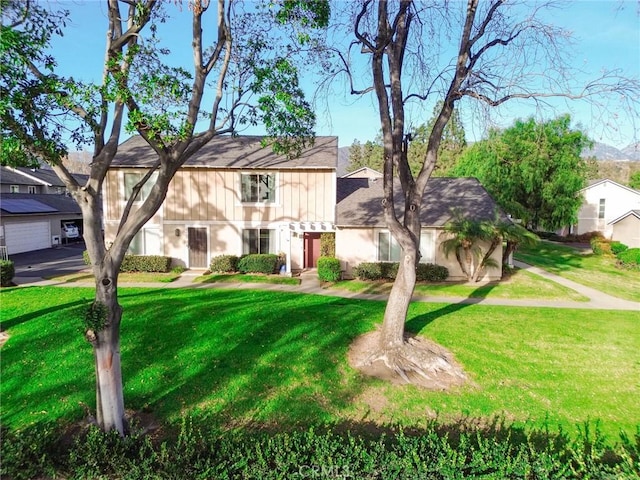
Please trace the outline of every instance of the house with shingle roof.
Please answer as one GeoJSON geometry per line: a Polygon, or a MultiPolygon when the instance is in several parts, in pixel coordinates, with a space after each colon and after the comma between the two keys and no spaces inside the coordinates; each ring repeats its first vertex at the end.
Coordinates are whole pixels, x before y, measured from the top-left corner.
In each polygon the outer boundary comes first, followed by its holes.
{"type": "MultiPolygon", "coordinates": [[[[212,257],[223,254],[276,253],[286,256],[286,272],[291,273],[314,267],[320,254],[320,238],[323,233],[335,233],[336,256],[341,260],[347,278],[359,262],[394,261],[399,252],[397,244],[386,229],[382,213],[382,179],[368,171],[362,172],[366,179],[353,174],[337,179],[338,142],[336,137],[317,137],[313,146],[294,159],[274,154],[270,147],[262,147],[262,137],[244,136],[218,136],[193,155],[175,174],[162,207],[134,239],[130,249],[132,253],[168,255],[174,259],[174,264],[194,268],[207,268],[212,257]]],[[[423,206],[423,230],[421,248],[423,261],[447,266],[451,279],[463,278],[455,258],[446,258],[440,248],[444,224],[451,218],[453,208],[461,209],[466,215],[479,220],[495,218],[496,204],[476,179],[433,178],[429,182],[423,206]]],[[[105,239],[114,238],[124,208],[135,186],[156,160],[156,154],[141,137],[133,137],[121,145],[106,178],[103,191],[105,239]]],[[[488,270],[485,279],[501,278],[501,268],[488,270]]],[[[501,248],[494,253],[494,259],[501,265],[501,248]]],[[[144,201],[144,187],[135,202],[144,201]]]]}

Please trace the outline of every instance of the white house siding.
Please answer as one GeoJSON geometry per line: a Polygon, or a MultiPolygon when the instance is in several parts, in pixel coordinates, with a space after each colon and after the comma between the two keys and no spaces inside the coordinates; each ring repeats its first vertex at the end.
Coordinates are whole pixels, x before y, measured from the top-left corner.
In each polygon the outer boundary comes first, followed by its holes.
{"type": "Polygon", "coordinates": [[[603,180],[583,189],[584,202],[578,213],[578,222],[573,232],[578,235],[594,231],[602,232],[606,238],[612,238],[613,232],[613,227],[610,222],[620,217],[631,210],[635,210],[640,209],[640,192],[634,190],[623,186],[609,180],[603,180]],[[604,199],[604,218],[599,218],[600,199],[604,199]]]}

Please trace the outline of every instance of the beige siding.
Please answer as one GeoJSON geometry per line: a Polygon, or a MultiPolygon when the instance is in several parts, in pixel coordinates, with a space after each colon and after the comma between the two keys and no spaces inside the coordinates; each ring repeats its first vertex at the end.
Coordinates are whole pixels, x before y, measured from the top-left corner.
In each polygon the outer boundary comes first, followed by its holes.
{"type": "Polygon", "coordinates": [[[335,190],[332,171],[277,171],[278,190],[275,204],[253,205],[243,205],[240,200],[240,172],[229,170],[185,169],[178,172],[171,183],[165,204],[165,221],[235,221],[254,222],[333,221],[335,190]]]}

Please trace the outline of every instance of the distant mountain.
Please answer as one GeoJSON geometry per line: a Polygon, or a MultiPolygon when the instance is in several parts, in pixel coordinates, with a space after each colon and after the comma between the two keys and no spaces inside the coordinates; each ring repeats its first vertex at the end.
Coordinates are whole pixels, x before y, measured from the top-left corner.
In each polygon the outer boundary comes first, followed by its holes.
{"type": "Polygon", "coordinates": [[[594,157],[598,160],[603,161],[640,161],[640,143],[632,144],[621,150],[606,144],[595,142],[592,149],[583,152],[583,157],[594,157]]]}

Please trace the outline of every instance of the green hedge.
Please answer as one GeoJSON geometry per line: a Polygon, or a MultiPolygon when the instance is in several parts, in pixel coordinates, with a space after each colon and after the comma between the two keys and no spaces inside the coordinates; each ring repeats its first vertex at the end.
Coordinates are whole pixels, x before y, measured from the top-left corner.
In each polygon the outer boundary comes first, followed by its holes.
{"type": "Polygon", "coordinates": [[[640,269],[640,248],[631,248],[621,252],[617,256],[617,264],[625,268],[640,269]]]}
{"type": "Polygon", "coordinates": [[[432,264],[426,263],[428,264],[419,264],[416,269],[416,273],[417,281],[422,282],[440,282],[445,280],[449,277],[449,272],[447,268],[443,266],[432,264]]]}
{"type": "Polygon", "coordinates": [[[595,430],[584,427],[576,439],[561,433],[553,433],[549,429],[525,430],[500,423],[494,429],[432,424],[419,431],[407,432],[390,428],[387,434],[345,432],[343,428],[319,427],[301,431],[249,431],[241,429],[222,431],[206,431],[193,427],[189,421],[183,421],[178,433],[160,443],[135,431],[124,440],[114,433],[104,433],[95,427],[90,427],[71,437],[50,426],[37,425],[21,432],[3,431],[1,477],[16,480],[40,478],[91,479],[246,479],[301,479],[322,478],[395,480],[400,479],[517,479],[529,480],[590,479],[639,479],[640,430],[633,439],[622,435],[620,443],[612,443],[595,430]]]}
{"type": "Polygon", "coordinates": [[[271,274],[275,273],[278,266],[279,258],[276,254],[252,254],[241,257],[238,263],[238,270],[242,273],[258,273],[271,274]]]}
{"type": "MultiPolygon", "coordinates": [[[[399,266],[399,263],[381,262],[364,262],[354,268],[354,274],[358,279],[370,281],[381,280],[393,280],[396,278],[399,266]]],[[[416,279],[420,282],[438,282],[446,280],[449,275],[448,268],[433,264],[419,264],[416,270],[416,279]]]]}
{"type": "Polygon", "coordinates": [[[333,282],[337,281],[341,279],[341,268],[339,259],[334,257],[326,256],[322,256],[318,258],[317,265],[318,276],[321,281],[329,282],[333,282]]]}
{"type": "Polygon", "coordinates": [[[210,272],[221,273],[233,273],[238,271],[238,267],[239,257],[234,255],[219,255],[211,259],[210,268],[210,272]]]}
{"type": "Polygon", "coordinates": [[[594,236],[590,241],[590,245],[594,254],[597,255],[612,255],[611,242],[603,238],[598,236],[594,236]]]}
{"type": "Polygon", "coordinates": [[[0,286],[6,287],[12,285],[12,281],[15,275],[15,268],[13,260],[0,260],[0,286]]]}
{"type": "Polygon", "coordinates": [[[615,241],[611,242],[610,247],[612,253],[617,256],[619,254],[625,251],[629,248],[628,246],[618,241],[615,241]]]}
{"type": "MultiPolygon", "coordinates": [[[[165,273],[170,271],[171,261],[171,257],[152,255],[125,255],[119,272],[156,272],[165,273]]],[[[86,265],[90,265],[91,263],[88,252],[86,249],[83,253],[83,260],[86,265]]]]}

